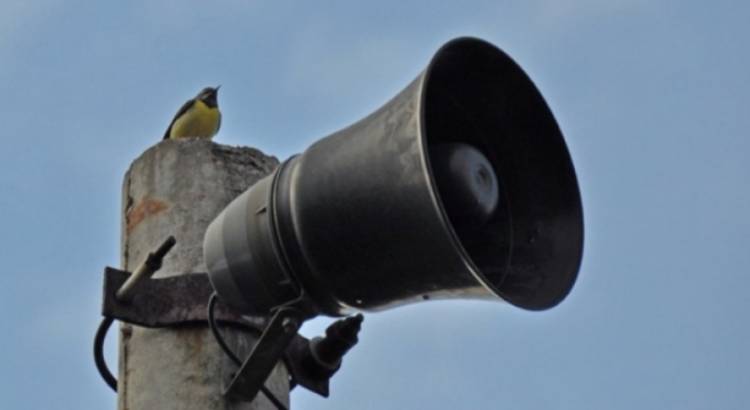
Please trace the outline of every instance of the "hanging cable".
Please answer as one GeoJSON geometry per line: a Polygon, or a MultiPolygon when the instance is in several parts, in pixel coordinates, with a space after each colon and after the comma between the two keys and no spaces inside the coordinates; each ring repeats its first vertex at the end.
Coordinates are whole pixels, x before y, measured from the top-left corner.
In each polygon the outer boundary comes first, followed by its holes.
{"type": "Polygon", "coordinates": [[[208,320],[210,329],[213,335],[220,347],[224,352],[237,366],[242,366],[242,361],[234,353],[228,346],[219,332],[215,320],[214,312],[217,299],[217,295],[214,291],[209,300],[208,307],[208,320]]]}
{"type": "Polygon", "coordinates": [[[111,387],[114,392],[117,392],[117,381],[110,371],[106,363],[103,352],[103,347],[106,335],[109,328],[113,322],[113,317],[105,316],[99,326],[96,333],[94,341],[94,356],[96,367],[104,381],[111,387]]]}
{"type": "MultiPolygon", "coordinates": [[[[214,313],[216,302],[218,298],[216,292],[214,292],[209,299],[207,310],[207,312],[209,327],[216,341],[224,352],[238,367],[242,367],[242,362],[239,358],[229,347],[219,332],[215,319],[214,313]]],[[[265,385],[260,385],[260,391],[280,410],[289,410],[265,385]]]]}

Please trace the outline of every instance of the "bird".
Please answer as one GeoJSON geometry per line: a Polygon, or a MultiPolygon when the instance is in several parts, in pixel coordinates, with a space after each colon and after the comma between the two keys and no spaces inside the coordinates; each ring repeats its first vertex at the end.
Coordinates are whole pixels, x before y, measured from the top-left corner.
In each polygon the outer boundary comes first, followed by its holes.
{"type": "Polygon", "coordinates": [[[172,120],[163,137],[163,140],[193,137],[198,138],[206,138],[211,139],[219,130],[221,123],[221,113],[218,107],[217,94],[220,86],[214,87],[206,87],[195,97],[184,103],[172,120]]]}

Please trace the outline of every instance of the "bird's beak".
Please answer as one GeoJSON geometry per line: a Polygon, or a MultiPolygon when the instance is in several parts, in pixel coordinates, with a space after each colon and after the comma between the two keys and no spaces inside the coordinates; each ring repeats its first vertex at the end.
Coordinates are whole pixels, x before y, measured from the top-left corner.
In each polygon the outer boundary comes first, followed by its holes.
{"type": "Polygon", "coordinates": [[[214,88],[214,92],[218,92],[218,91],[221,86],[222,85],[219,85],[214,88]]]}

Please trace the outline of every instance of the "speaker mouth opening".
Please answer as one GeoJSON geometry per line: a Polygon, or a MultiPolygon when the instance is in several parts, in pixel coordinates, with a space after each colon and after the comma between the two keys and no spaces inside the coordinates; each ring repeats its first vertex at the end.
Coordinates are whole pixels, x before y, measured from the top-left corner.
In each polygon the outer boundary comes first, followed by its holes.
{"type": "MultiPolygon", "coordinates": [[[[444,223],[469,270],[487,289],[513,305],[531,310],[552,308],[565,297],[575,281],[582,253],[582,214],[577,182],[568,151],[556,122],[540,93],[523,71],[511,58],[490,43],[471,38],[461,38],[449,42],[438,51],[428,67],[422,84],[421,119],[423,152],[432,190],[444,223]],[[485,158],[496,179],[497,199],[490,213],[473,210],[454,180],[471,181],[471,177],[456,177],[446,164],[447,152],[457,145],[470,147],[485,158]]],[[[485,191],[480,188],[471,197],[481,203],[491,189],[485,191]]],[[[482,166],[475,166],[472,174],[481,180],[482,166]]]]}

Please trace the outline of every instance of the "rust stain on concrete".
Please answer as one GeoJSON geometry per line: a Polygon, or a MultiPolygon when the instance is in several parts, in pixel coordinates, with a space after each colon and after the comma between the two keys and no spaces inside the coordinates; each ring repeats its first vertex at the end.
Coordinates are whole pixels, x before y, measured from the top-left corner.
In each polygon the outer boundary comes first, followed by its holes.
{"type": "Polygon", "coordinates": [[[126,229],[128,234],[145,219],[169,209],[169,205],[162,201],[149,198],[145,198],[127,211],[126,216],[126,229]]]}

